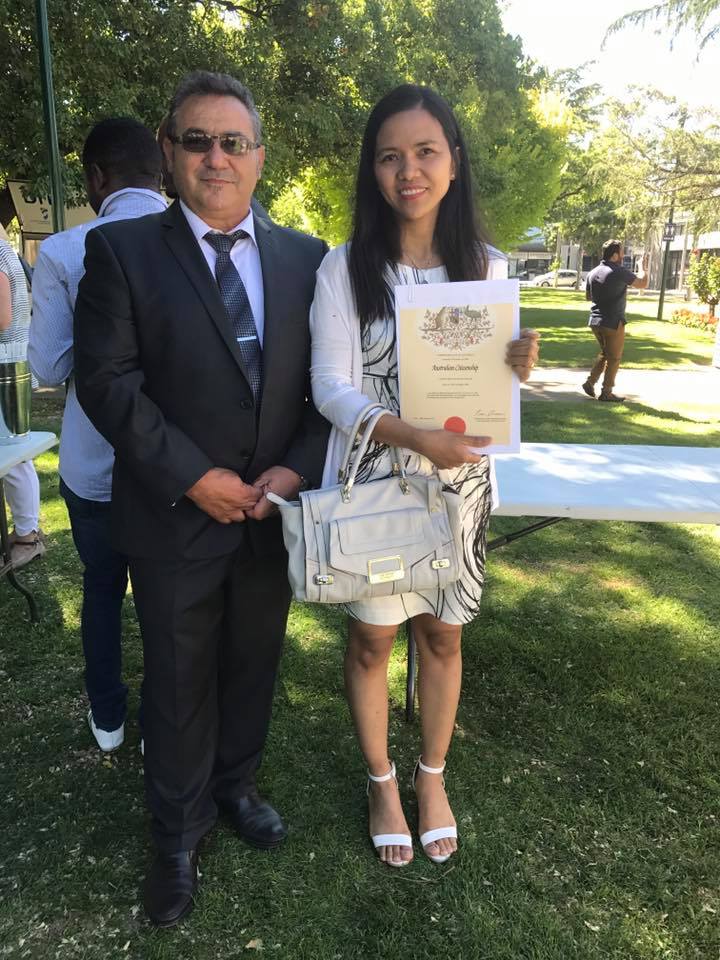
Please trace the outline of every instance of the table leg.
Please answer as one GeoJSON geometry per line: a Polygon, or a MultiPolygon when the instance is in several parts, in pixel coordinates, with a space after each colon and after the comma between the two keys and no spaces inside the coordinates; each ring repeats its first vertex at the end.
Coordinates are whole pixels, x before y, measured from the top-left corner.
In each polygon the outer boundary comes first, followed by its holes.
{"type": "Polygon", "coordinates": [[[495,538],[487,544],[487,552],[491,551],[505,545],[507,545],[521,538],[546,527],[550,526],[569,518],[565,517],[547,517],[523,528],[517,531],[495,538]]]}
{"type": "MultiPolygon", "coordinates": [[[[411,621],[408,621],[406,626],[407,632],[407,664],[405,718],[407,722],[412,722],[414,718],[415,697],[417,674],[417,652],[415,643],[413,638],[411,621]]],[[[515,532],[498,537],[489,542],[487,546],[487,552],[498,548],[546,527],[553,525],[567,518],[563,517],[549,517],[538,521],[515,532]]]]}
{"type": "Polygon", "coordinates": [[[406,697],[405,716],[406,722],[412,722],[414,717],[417,671],[417,650],[413,635],[412,623],[409,619],[406,623],[407,643],[406,697]]]}
{"type": "Polygon", "coordinates": [[[4,482],[0,477],[0,549],[3,561],[0,567],[0,577],[6,576],[10,584],[19,592],[24,595],[28,603],[31,623],[36,623],[39,619],[37,608],[34,598],[30,592],[17,581],[12,564],[4,489],[4,482]]]}

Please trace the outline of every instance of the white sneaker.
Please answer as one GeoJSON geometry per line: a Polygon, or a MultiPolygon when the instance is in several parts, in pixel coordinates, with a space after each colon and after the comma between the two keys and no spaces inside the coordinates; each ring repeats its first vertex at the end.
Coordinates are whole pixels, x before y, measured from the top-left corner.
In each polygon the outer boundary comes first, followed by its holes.
{"type": "Polygon", "coordinates": [[[124,742],[124,723],[114,731],[106,731],[97,728],[94,721],[91,708],[87,715],[89,726],[101,751],[105,753],[111,753],[117,750],[124,742]]]}

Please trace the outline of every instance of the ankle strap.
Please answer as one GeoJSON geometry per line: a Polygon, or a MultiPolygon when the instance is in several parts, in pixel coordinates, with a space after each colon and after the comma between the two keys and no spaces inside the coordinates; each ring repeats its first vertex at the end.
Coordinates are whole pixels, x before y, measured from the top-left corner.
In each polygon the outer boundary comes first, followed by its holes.
{"type": "Polygon", "coordinates": [[[378,783],[388,781],[396,777],[396,768],[394,762],[391,762],[390,770],[387,774],[380,776],[375,776],[371,774],[368,769],[368,780],[378,783]]]}
{"type": "Polygon", "coordinates": [[[417,762],[418,767],[422,772],[430,774],[443,774],[446,764],[444,761],[441,767],[431,767],[426,765],[422,762],[422,758],[420,757],[417,762]]]}

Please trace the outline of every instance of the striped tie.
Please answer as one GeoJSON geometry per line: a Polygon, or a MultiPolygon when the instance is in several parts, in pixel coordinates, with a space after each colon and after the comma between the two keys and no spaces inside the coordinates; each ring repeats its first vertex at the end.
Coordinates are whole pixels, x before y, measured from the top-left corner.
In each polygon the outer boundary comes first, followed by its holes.
{"type": "Polygon", "coordinates": [[[230,252],[236,241],[249,236],[245,230],[239,230],[231,234],[209,232],[203,237],[216,251],[215,275],[225,307],[231,320],[240,351],[248,372],[249,380],[256,406],[259,405],[262,389],[262,354],[251,306],[244,283],[230,257],[230,252]]]}

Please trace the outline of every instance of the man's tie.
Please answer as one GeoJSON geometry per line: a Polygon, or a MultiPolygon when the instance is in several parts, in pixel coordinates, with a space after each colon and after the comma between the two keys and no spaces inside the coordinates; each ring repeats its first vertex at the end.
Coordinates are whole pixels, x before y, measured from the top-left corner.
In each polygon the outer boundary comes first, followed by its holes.
{"type": "Polygon", "coordinates": [[[216,250],[215,274],[222,298],[232,323],[239,348],[247,369],[250,383],[256,405],[260,402],[262,390],[262,353],[251,307],[245,286],[230,257],[230,252],[235,242],[250,235],[242,229],[228,235],[212,232],[205,234],[204,239],[216,250]]]}

